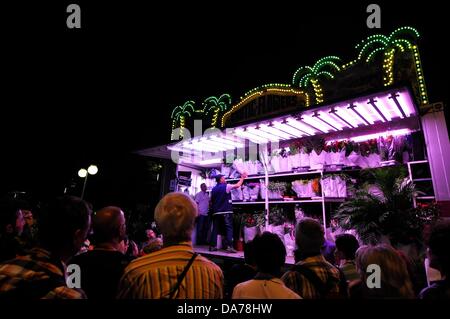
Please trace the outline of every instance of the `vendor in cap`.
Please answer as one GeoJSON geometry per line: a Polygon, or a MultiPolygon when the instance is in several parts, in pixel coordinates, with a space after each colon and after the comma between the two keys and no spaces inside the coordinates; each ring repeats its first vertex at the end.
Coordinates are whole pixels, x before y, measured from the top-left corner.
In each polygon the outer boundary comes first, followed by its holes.
{"type": "Polygon", "coordinates": [[[224,248],[228,253],[233,253],[237,252],[233,248],[233,224],[231,190],[241,187],[247,174],[243,173],[238,183],[234,184],[227,184],[224,175],[216,175],[216,179],[217,185],[212,189],[211,196],[213,219],[213,228],[211,236],[210,246],[209,251],[217,251],[217,236],[220,223],[224,223],[226,234],[224,248]]]}

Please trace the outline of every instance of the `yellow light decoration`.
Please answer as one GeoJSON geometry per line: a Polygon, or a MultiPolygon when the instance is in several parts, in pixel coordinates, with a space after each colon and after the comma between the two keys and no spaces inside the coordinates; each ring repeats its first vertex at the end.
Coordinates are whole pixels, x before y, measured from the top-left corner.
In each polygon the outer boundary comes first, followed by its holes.
{"type": "Polygon", "coordinates": [[[305,103],[307,108],[310,104],[309,94],[303,91],[292,89],[267,88],[266,90],[261,90],[253,93],[247,96],[241,97],[241,101],[236,104],[227,112],[222,116],[221,124],[222,128],[225,124],[226,119],[230,116],[230,114],[238,108],[243,104],[254,97],[259,95],[260,97],[264,92],[265,91],[269,92],[286,93],[292,93],[298,95],[303,95],[305,98],[305,103]]]}

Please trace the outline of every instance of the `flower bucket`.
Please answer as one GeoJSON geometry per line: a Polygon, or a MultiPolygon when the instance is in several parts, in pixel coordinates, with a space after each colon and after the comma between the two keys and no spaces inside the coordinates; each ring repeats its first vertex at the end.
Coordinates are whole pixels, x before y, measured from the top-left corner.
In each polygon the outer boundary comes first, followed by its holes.
{"type": "Polygon", "coordinates": [[[243,200],[246,201],[250,201],[250,191],[249,187],[244,185],[243,187],[242,185],[242,190],[243,200]]]}
{"type": "Polygon", "coordinates": [[[353,151],[346,157],[346,163],[344,163],[348,166],[356,166],[359,160],[360,156],[360,155],[353,151]]]}
{"type": "Polygon", "coordinates": [[[379,154],[373,153],[369,155],[367,159],[368,163],[368,166],[371,168],[379,167],[380,166],[381,158],[379,154]]]}
{"type": "Polygon", "coordinates": [[[260,187],[261,186],[257,185],[253,187],[248,187],[249,189],[249,193],[250,199],[248,200],[252,201],[256,201],[258,198],[259,193],[260,189],[260,187]]]}
{"type": "Polygon", "coordinates": [[[346,198],[347,196],[347,185],[346,180],[343,179],[339,177],[337,177],[335,181],[336,197],[341,198],[346,198]]]}
{"type": "Polygon", "coordinates": [[[310,154],[302,152],[300,154],[300,167],[310,167],[310,154]]]}
{"type": "Polygon", "coordinates": [[[283,194],[279,191],[270,191],[269,189],[268,193],[269,199],[281,199],[283,198],[283,194]]]}
{"type": "Polygon", "coordinates": [[[280,160],[281,158],[277,156],[274,157],[273,156],[270,162],[272,166],[275,173],[282,171],[280,169],[280,160]]]}
{"type": "Polygon", "coordinates": [[[273,225],[269,225],[270,230],[268,230],[272,233],[276,234],[283,242],[284,244],[284,225],[279,225],[277,226],[273,225]]]}
{"type": "Polygon", "coordinates": [[[265,200],[266,196],[267,187],[264,181],[264,180],[261,179],[260,182],[260,191],[261,199],[265,200]]]}
{"type": "Polygon", "coordinates": [[[335,152],[331,152],[330,155],[330,160],[332,165],[339,165],[344,164],[345,160],[345,150],[343,151],[335,152]]]}
{"type": "Polygon", "coordinates": [[[280,167],[280,172],[286,172],[291,170],[289,166],[289,161],[288,157],[279,157],[280,167]]]}
{"type": "Polygon", "coordinates": [[[258,233],[258,226],[248,227],[245,226],[244,229],[244,242],[246,243],[254,239],[258,233]]]}
{"type": "Polygon", "coordinates": [[[313,169],[323,169],[323,168],[325,164],[325,153],[327,153],[323,151],[319,154],[315,153],[317,152],[313,150],[310,154],[310,168],[313,169]]]}
{"type": "Polygon", "coordinates": [[[236,188],[231,190],[231,194],[232,200],[238,201],[242,201],[244,199],[243,197],[243,193],[241,189],[242,188],[236,188]]]}
{"type": "Polygon", "coordinates": [[[235,249],[238,251],[244,251],[244,243],[243,239],[238,239],[240,240],[236,240],[235,243],[235,249]]]}
{"type": "Polygon", "coordinates": [[[323,178],[322,181],[323,193],[324,197],[336,197],[334,196],[333,195],[332,188],[334,182],[332,178],[330,177],[325,177],[327,178],[323,178]]]}
{"type": "Polygon", "coordinates": [[[293,168],[297,168],[301,167],[301,161],[300,154],[294,154],[296,155],[291,155],[288,157],[290,162],[291,169],[293,168]]]}
{"type": "Polygon", "coordinates": [[[296,246],[295,241],[293,237],[290,233],[284,235],[284,242],[286,249],[286,255],[290,257],[293,257],[296,246]]]}

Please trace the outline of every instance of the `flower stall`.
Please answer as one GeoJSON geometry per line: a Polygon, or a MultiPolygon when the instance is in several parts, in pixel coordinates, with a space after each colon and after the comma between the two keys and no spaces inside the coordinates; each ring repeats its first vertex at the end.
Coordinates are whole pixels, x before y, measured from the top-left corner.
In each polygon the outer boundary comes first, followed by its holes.
{"type": "MultiPolygon", "coordinates": [[[[391,38],[402,38],[402,42],[386,51],[390,58],[381,64],[378,54],[382,49],[369,51],[375,43],[373,35],[363,41],[357,58],[344,63],[339,57],[330,56],[319,59],[314,65],[301,67],[294,73],[292,83],[271,83],[252,89],[235,101],[228,95],[207,98],[200,108],[192,101],[176,107],[172,113],[172,144],[143,150],[139,154],[170,159],[180,169],[190,168],[197,187],[200,180],[194,177],[207,168],[211,177],[219,173],[227,177],[227,183],[236,183],[243,172],[248,175],[243,186],[232,191],[233,207],[246,214],[264,211],[264,228],[282,234],[280,226],[273,223],[275,215],[279,217],[281,211],[290,218],[289,225],[295,225],[299,213],[320,219],[326,229],[329,225],[332,214],[339,211],[342,217],[349,212],[345,205],[360,198],[362,188],[366,186],[363,172],[367,170],[385,170],[391,167],[407,168],[405,177],[424,192],[412,192],[411,210],[437,203],[444,215],[446,204],[450,203],[450,160],[448,150],[450,146],[441,103],[429,104],[418,48],[419,33],[412,27],[402,27],[392,32],[391,38]],[[207,129],[195,125],[190,127],[187,118],[200,119],[203,126],[212,113],[211,123],[206,122],[207,129]],[[416,175],[421,171],[428,171],[427,176],[416,175]]],[[[248,216],[246,228],[256,227],[252,218],[248,216]]],[[[245,237],[250,238],[256,232],[253,228],[245,237]]],[[[208,186],[213,187],[215,182],[210,178],[208,186]]],[[[376,196],[377,190],[371,190],[370,195],[376,196]]],[[[174,187],[166,190],[178,190],[174,187]]]]}

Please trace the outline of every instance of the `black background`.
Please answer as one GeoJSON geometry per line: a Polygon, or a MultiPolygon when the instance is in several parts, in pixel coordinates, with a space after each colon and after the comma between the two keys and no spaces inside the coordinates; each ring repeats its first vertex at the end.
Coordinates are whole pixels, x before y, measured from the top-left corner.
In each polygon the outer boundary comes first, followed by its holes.
{"type": "Polygon", "coordinates": [[[0,193],[16,190],[26,191],[43,198],[62,194],[64,187],[72,183],[81,188],[76,172],[92,163],[99,164],[100,173],[89,181],[86,197],[96,204],[121,204],[158,196],[156,188],[149,180],[155,176],[147,174],[148,164],[129,157],[131,151],[150,146],[164,144],[169,140],[170,114],[173,107],[189,99],[202,100],[207,96],[230,93],[235,99],[253,87],[270,82],[288,83],[298,66],[311,64],[324,55],[337,55],[348,61],[356,55],[354,45],[372,33],[388,34],[397,27],[409,25],[418,29],[421,34],[420,49],[430,102],[448,101],[448,53],[445,47],[448,36],[447,11],[441,1],[428,1],[417,4],[411,1],[376,2],[381,5],[382,25],[381,30],[369,30],[366,25],[368,2],[337,1],[332,3],[317,1],[307,4],[302,1],[286,1],[247,3],[228,1],[189,2],[117,1],[73,1],[40,1],[2,3],[0,8],[2,65],[1,69],[0,144],[2,163],[0,193]],[[82,28],[69,30],[66,26],[66,6],[72,2],[81,5],[82,28]]]}

